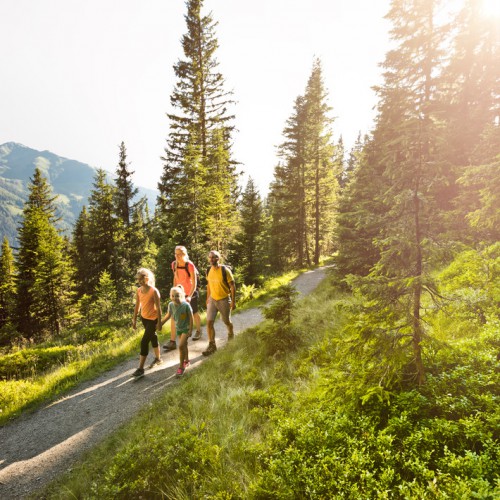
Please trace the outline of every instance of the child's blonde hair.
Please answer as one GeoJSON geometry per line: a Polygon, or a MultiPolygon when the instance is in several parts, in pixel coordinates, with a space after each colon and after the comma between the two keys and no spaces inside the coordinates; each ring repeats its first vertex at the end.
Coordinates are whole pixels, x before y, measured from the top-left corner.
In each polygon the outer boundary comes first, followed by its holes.
{"type": "Polygon", "coordinates": [[[141,268],[137,271],[136,276],[137,279],[141,276],[147,277],[148,279],[148,285],[152,287],[156,286],[155,285],[155,278],[153,272],[146,268],[141,268]]]}
{"type": "Polygon", "coordinates": [[[184,288],[182,285],[178,285],[176,286],[171,288],[170,293],[170,297],[173,301],[173,295],[176,293],[180,295],[181,301],[184,299],[185,299],[185,293],[184,288]]]}

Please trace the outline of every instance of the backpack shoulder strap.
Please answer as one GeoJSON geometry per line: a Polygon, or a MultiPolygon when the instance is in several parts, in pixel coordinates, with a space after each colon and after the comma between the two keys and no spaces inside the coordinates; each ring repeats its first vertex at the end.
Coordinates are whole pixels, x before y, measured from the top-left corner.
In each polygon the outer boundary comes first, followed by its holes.
{"type": "Polygon", "coordinates": [[[221,268],[223,281],[226,287],[229,288],[229,285],[227,277],[227,270],[225,265],[221,265],[221,268]]]}

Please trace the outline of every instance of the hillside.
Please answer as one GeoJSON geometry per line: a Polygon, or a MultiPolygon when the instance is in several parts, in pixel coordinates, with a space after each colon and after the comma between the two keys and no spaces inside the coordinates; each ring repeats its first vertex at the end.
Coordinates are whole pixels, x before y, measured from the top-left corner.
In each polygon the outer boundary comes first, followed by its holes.
{"type": "MultiPolygon", "coordinates": [[[[92,186],[96,169],[87,164],[59,156],[49,151],[39,151],[14,142],[8,142],[0,146],[0,238],[7,236],[12,246],[15,242],[17,237],[17,229],[24,203],[28,194],[27,186],[35,168],[39,168],[50,184],[57,198],[58,215],[61,219],[60,224],[61,229],[66,232],[70,231],[83,206],[87,202],[92,186]]],[[[138,197],[147,196],[149,206],[153,211],[157,194],[155,190],[139,187],[138,197]]],[[[110,174],[110,182],[113,174],[110,174]]]]}

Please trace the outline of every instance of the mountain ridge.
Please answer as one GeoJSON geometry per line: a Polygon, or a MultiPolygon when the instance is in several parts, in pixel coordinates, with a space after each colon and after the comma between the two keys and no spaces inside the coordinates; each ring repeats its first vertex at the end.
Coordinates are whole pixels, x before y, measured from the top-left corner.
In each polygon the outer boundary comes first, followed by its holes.
{"type": "MultiPolygon", "coordinates": [[[[11,245],[15,246],[17,242],[17,231],[21,218],[23,207],[28,195],[28,185],[37,166],[46,178],[57,198],[55,202],[60,219],[59,228],[69,236],[83,206],[87,205],[97,169],[85,163],[63,157],[48,150],[37,150],[16,142],[11,141],[0,145],[0,239],[7,237],[11,245]]],[[[146,196],[150,210],[153,211],[158,192],[152,189],[136,186],[139,191],[136,199],[146,196]]],[[[109,182],[113,182],[113,174],[107,171],[109,182]]]]}

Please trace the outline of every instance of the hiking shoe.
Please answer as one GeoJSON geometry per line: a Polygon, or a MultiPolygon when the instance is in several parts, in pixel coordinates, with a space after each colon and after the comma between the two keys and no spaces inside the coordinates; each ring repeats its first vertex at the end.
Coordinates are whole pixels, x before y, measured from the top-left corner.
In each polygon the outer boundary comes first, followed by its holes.
{"type": "Polygon", "coordinates": [[[202,333],[201,331],[196,331],[194,336],[192,338],[193,341],[197,341],[197,340],[201,339],[202,333]]]}
{"type": "Polygon", "coordinates": [[[176,372],[176,378],[180,378],[184,374],[185,368],[183,367],[179,367],[176,372]]]}
{"type": "Polygon", "coordinates": [[[215,342],[210,342],[206,350],[201,353],[205,356],[208,356],[216,352],[217,348],[215,342]]]}
{"type": "Polygon", "coordinates": [[[177,348],[176,343],[175,341],[170,340],[168,343],[163,346],[164,349],[168,351],[174,350],[177,348]]]}
{"type": "Polygon", "coordinates": [[[149,366],[149,369],[152,369],[154,366],[162,364],[162,362],[163,362],[161,358],[155,358],[149,366]]]}
{"type": "Polygon", "coordinates": [[[232,334],[228,334],[228,341],[230,341],[234,339],[234,333],[230,333],[232,334]]]}
{"type": "Polygon", "coordinates": [[[183,365],[184,369],[185,369],[190,366],[190,361],[188,360],[184,360],[183,365]]]}
{"type": "Polygon", "coordinates": [[[139,368],[131,375],[134,377],[140,377],[144,375],[144,369],[140,368],[139,368]]]}

